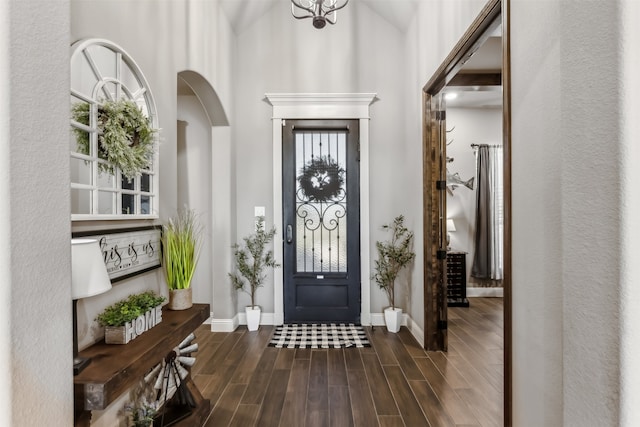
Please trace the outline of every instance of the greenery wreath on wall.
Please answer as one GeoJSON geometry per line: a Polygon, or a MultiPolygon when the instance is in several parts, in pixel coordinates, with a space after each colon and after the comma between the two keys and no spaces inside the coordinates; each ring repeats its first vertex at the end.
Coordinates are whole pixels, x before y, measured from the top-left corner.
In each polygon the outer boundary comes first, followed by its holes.
{"type": "MultiPolygon", "coordinates": [[[[154,135],[157,130],[152,128],[149,120],[135,102],[127,99],[122,99],[115,101],[107,101],[98,106],[97,126],[98,130],[98,157],[107,161],[109,163],[99,163],[100,171],[112,174],[115,166],[120,169],[121,173],[130,180],[136,177],[144,169],[149,168],[155,147],[154,142],[154,135]]],[[[72,116],[74,120],[86,126],[90,126],[90,103],[77,103],[72,108],[72,116]]],[[[90,155],[90,134],[82,129],[74,128],[79,153],[90,155]]]]}
{"type": "Polygon", "coordinates": [[[302,169],[298,177],[298,181],[301,189],[306,197],[311,201],[325,202],[333,200],[341,193],[344,182],[344,178],[345,170],[335,161],[329,156],[317,157],[313,157],[302,169]]]}

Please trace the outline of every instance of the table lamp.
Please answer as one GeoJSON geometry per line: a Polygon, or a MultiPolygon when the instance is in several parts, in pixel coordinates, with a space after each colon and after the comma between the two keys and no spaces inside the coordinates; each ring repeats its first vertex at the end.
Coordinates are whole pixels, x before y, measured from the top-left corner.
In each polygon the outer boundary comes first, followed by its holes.
{"type": "Polygon", "coordinates": [[[456,231],[455,224],[453,220],[454,219],[447,219],[446,223],[447,237],[447,250],[451,250],[450,243],[450,232],[454,232],[456,231]]]}
{"type": "Polygon", "coordinates": [[[73,311],[73,339],[74,375],[80,373],[90,362],[89,358],[78,357],[77,310],[77,300],[83,298],[94,296],[105,292],[111,289],[111,283],[101,251],[97,241],[93,239],[72,239],[72,289],[73,311]]]}

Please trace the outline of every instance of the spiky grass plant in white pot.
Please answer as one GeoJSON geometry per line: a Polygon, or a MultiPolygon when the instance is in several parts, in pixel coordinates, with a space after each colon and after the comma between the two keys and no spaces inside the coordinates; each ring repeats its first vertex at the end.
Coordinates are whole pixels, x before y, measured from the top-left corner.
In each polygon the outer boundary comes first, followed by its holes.
{"type": "Polygon", "coordinates": [[[378,258],[375,262],[375,271],[372,277],[382,290],[386,291],[391,306],[384,310],[385,322],[388,330],[395,333],[399,331],[401,325],[402,315],[402,308],[395,307],[395,290],[396,280],[400,271],[408,265],[415,258],[415,254],[412,249],[413,237],[413,232],[409,231],[404,225],[404,219],[403,215],[399,215],[394,219],[393,223],[383,225],[383,229],[391,232],[391,240],[383,242],[376,242],[376,246],[378,253],[378,258]]]}
{"type": "Polygon", "coordinates": [[[183,310],[192,307],[192,279],[197,266],[202,242],[202,228],[194,211],[185,207],[181,210],[164,225],[162,238],[163,248],[163,264],[167,285],[169,289],[169,299],[168,308],[174,310],[183,310]]]}
{"type": "Polygon", "coordinates": [[[271,228],[268,232],[265,228],[264,217],[259,217],[256,226],[256,231],[248,237],[243,238],[244,244],[243,246],[237,244],[233,246],[236,265],[236,272],[228,274],[234,287],[249,294],[251,298],[251,305],[246,307],[245,311],[247,316],[247,326],[250,332],[259,329],[259,324],[261,311],[260,307],[256,305],[255,297],[257,289],[263,285],[266,278],[265,269],[279,267],[275,260],[272,250],[267,250],[266,247],[273,239],[276,233],[275,227],[271,228]]]}

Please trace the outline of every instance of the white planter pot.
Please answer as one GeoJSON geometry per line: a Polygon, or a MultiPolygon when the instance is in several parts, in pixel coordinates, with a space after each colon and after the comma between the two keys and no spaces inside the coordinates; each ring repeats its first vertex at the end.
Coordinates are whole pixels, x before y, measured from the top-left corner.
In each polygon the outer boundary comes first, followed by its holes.
{"type": "Polygon", "coordinates": [[[255,331],[259,329],[261,310],[259,306],[247,306],[245,309],[247,321],[247,326],[249,331],[255,331]]]}
{"type": "Polygon", "coordinates": [[[397,333],[400,329],[402,321],[402,308],[393,308],[393,309],[389,307],[384,310],[385,321],[387,329],[390,332],[397,333]]]}

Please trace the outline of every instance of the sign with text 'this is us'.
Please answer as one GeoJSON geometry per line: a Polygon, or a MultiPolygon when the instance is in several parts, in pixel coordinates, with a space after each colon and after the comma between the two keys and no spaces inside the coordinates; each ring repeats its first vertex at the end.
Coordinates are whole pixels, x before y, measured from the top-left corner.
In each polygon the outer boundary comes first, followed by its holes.
{"type": "Polygon", "coordinates": [[[73,237],[80,237],[98,240],[109,276],[112,282],[116,282],[157,268],[161,266],[161,227],[151,226],[135,228],[73,233],[73,237]]]}

